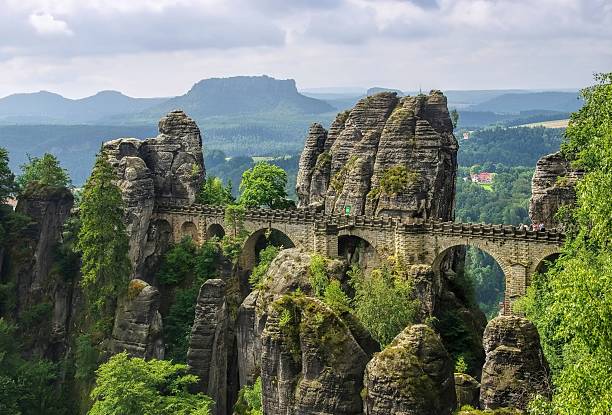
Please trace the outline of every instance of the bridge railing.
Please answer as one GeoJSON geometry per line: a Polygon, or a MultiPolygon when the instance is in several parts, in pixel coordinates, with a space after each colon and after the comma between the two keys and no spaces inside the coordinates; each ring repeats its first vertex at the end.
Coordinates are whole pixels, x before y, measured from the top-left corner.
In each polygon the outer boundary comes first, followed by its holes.
{"type": "MultiPolygon", "coordinates": [[[[511,225],[472,223],[462,223],[449,221],[425,220],[418,218],[403,218],[387,216],[372,217],[368,216],[349,216],[334,214],[328,214],[310,209],[279,210],[273,209],[251,208],[245,213],[245,219],[258,221],[316,223],[320,226],[332,225],[342,229],[351,228],[400,229],[405,232],[412,233],[433,233],[463,235],[476,235],[488,237],[494,237],[517,238],[531,240],[564,241],[565,237],[564,233],[556,229],[535,231],[511,225]]],[[[185,204],[157,203],[157,211],[161,213],[172,213],[223,217],[225,211],[224,207],[198,204],[184,205],[185,204]]]]}

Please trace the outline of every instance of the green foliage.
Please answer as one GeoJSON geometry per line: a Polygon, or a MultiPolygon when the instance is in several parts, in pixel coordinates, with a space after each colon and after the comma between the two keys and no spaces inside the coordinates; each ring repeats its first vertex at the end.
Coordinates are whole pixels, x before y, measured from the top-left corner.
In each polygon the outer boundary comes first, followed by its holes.
{"type": "Polygon", "coordinates": [[[311,287],[312,285],[313,293],[316,297],[323,297],[325,290],[329,283],[329,279],[327,275],[326,268],[326,260],[323,256],[315,254],[316,255],[312,255],[311,260],[309,267],[309,280],[311,287]]]}
{"type": "Polygon", "coordinates": [[[82,262],[81,270],[82,276],[81,284],[85,290],[87,302],[92,312],[99,314],[108,310],[110,305],[116,300],[120,289],[126,285],[131,271],[131,265],[127,255],[129,247],[124,221],[123,203],[120,189],[112,182],[116,177],[113,169],[104,156],[100,155],[97,160],[91,176],[86,183],[80,208],[81,227],[78,236],[77,249],[81,252],[82,262]]]}
{"type": "Polygon", "coordinates": [[[562,255],[544,276],[536,277],[522,306],[527,315],[537,325],[545,351],[553,369],[555,393],[547,412],[539,413],[604,415],[612,412],[612,379],[609,369],[612,365],[612,256],[609,251],[612,244],[612,206],[609,201],[612,190],[612,92],[612,74],[598,75],[596,85],[583,91],[586,104],[581,110],[572,116],[562,151],[586,171],[584,178],[576,185],[577,205],[571,216],[575,226],[566,240],[562,255]]]}
{"type": "Polygon", "coordinates": [[[260,289],[264,281],[264,277],[268,270],[271,263],[276,257],[282,248],[277,247],[272,245],[270,245],[265,248],[259,253],[259,261],[258,265],[254,267],[252,273],[249,277],[249,282],[252,288],[256,289],[260,289]]]}
{"type": "Polygon", "coordinates": [[[251,386],[246,385],[240,390],[237,402],[234,408],[234,415],[263,415],[262,402],[262,390],[261,379],[259,376],[255,383],[251,386]]]}
{"type": "Polygon", "coordinates": [[[225,206],[235,201],[232,195],[231,181],[226,188],[219,177],[209,176],[202,184],[200,191],[196,197],[196,201],[203,204],[225,206]]]}
{"type": "Polygon", "coordinates": [[[340,281],[334,279],[327,285],[324,291],[323,296],[323,301],[333,310],[340,315],[343,313],[351,310],[351,300],[347,295],[342,288],[340,281]]]}
{"type": "Polygon", "coordinates": [[[249,207],[265,207],[275,209],[285,209],[292,206],[292,201],[288,199],[288,195],[285,189],[287,182],[287,173],[279,167],[263,161],[256,164],[253,168],[248,170],[243,173],[242,180],[239,187],[241,194],[239,201],[242,206],[249,207]]]}
{"type": "Polygon", "coordinates": [[[461,140],[458,155],[459,166],[470,166],[488,162],[494,164],[503,164],[510,167],[525,166],[535,166],[538,159],[545,155],[558,151],[562,141],[563,129],[553,129],[541,127],[530,128],[524,127],[506,128],[498,127],[478,130],[471,134],[469,140],[461,140]]]}
{"type": "Polygon", "coordinates": [[[76,372],[75,373],[75,378],[85,382],[93,380],[95,371],[98,365],[99,357],[99,352],[93,343],[90,335],[80,335],[76,340],[75,365],[76,372]]]}
{"type": "Polygon", "coordinates": [[[197,247],[190,237],[184,237],[178,244],[171,246],[164,256],[157,274],[157,279],[160,284],[167,285],[175,285],[180,283],[195,271],[195,263],[197,247]]]}
{"type": "Polygon", "coordinates": [[[15,339],[16,327],[0,317],[0,414],[31,415],[45,414],[54,415],[63,415],[68,413],[66,406],[57,396],[60,390],[56,384],[59,375],[57,365],[47,360],[42,359],[24,360],[21,356],[20,343],[15,339]]]}
{"type": "Polygon", "coordinates": [[[6,149],[0,146],[0,204],[5,203],[8,197],[12,195],[16,189],[15,177],[11,170],[9,166],[9,158],[8,153],[6,149]]]}
{"type": "Polygon", "coordinates": [[[401,263],[396,262],[391,265],[385,264],[382,268],[373,270],[370,276],[364,276],[363,272],[355,266],[349,272],[351,283],[355,291],[355,296],[353,301],[354,313],[370,333],[380,344],[382,348],[386,347],[403,329],[415,321],[419,307],[419,302],[414,297],[414,291],[412,281],[406,274],[401,263]]]}
{"type": "Polygon", "coordinates": [[[238,236],[244,229],[244,220],[246,213],[246,206],[239,204],[231,204],[226,206],[224,214],[224,219],[227,224],[232,228],[233,232],[233,236],[238,236]]]}
{"type": "Polygon", "coordinates": [[[219,248],[215,239],[209,240],[198,248],[190,238],[185,238],[179,243],[171,247],[164,256],[157,277],[161,284],[180,287],[175,290],[174,299],[163,322],[166,348],[166,357],[173,360],[182,362],[186,361],[186,356],[191,328],[193,324],[195,313],[195,305],[200,287],[206,280],[213,277],[216,271],[217,262],[219,258],[219,248]]]}
{"type": "Polygon", "coordinates": [[[460,354],[455,360],[455,367],[454,372],[457,373],[467,373],[468,369],[468,365],[467,364],[464,356],[460,354]]]}
{"type": "Polygon", "coordinates": [[[21,165],[22,174],[17,179],[17,185],[21,191],[25,190],[28,185],[35,182],[40,186],[61,187],[68,187],[71,183],[67,170],[61,167],[57,158],[53,155],[49,153],[45,153],[42,157],[32,157],[28,155],[28,162],[21,165]]]}
{"type": "Polygon", "coordinates": [[[329,186],[333,188],[336,192],[340,192],[343,188],[345,183],[348,176],[352,171],[360,159],[356,156],[351,156],[349,159],[331,178],[329,186]]]}
{"type": "Polygon", "coordinates": [[[368,193],[368,197],[373,198],[377,198],[383,195],[392,196],[407,192],[413,186],[417,183],[420,177],[418,173],[411,171],[405,166],[398,165],[390,168],[384,171],[378,187],[374,188],[368,193]]]}
{"type": "Polygon", "coordinates": [[[149,361],[138,358],[131,358],[124,352],[114,356],[107,362],[101,365],[96,372],[96,386],[91,393],[91,397],[95,402],[88,415],[120,415],[131,414],[154,415],[176,414],[183,415],[208,415],[212,406],[212,400],[201,393],[194,394],[189,391],[190,386],[197,384],[198,376],[187,374],[187,366],[166,361],[153,359],[149,361]]]}
{"type": "Polygon", "coordinates": [[[459,118],[459,113],[456,108],[453,108],[450,112],[450,116],[453,127],[453,129],[456,129],[458,124],[459,118]]]}

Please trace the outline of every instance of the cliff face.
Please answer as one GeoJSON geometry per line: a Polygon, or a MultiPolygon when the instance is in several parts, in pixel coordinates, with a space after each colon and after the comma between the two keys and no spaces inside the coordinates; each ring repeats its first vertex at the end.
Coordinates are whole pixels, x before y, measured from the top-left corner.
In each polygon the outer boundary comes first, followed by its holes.
{"type": "Polygon", "coordinates": [[[162,229],[160,224],[151,223],[151,216],[155,203],[166,201],[187,204],[193,203],[205,176],[205,171],[202,152],[202,141],[199,129],[194,121],[181,111],[172,111],[159,121],[159,136],[141,141],[131,138],[118,139],[104,143],[103,152],[117,172],[117,184],[121,189],[126,208],[127,233],[130,238],[130,249],[129,256],[135,270],[135,277],[147,280],[151,276],[147,274],[156,266],[155,260],[165,248],[158,245],[169,242],[162,237],[168,230],[162,229]]]}
{"type": "Polygon", "coordinates": [[[536,169],[532,181],[532,195],[529,208],[529,213],[532,223],[538,224],[542,223],[548,228],[552,228],[560,225],[555,219],[555,215],[561,206],[574,204],[576,200],[575,183],[582,177],[583,172],[572,168],[569,161],[565,159],[562,153],[558,152],[543,157],[537,162],[536,169]]]}
{"type": "Polygon", "coordinates": [[[23,232],[20,241],[10,248],[11,273],[16,283],[16,315],[20,316],[46,306],[50,308],[51,321],[49,326],[39,328],[29,327],[30,334],[38,339],[29,352],[35,354],[53,356],[61,354],[66,346],[70,318],[73,312],[71,304],[74,284],[67,275],[63,275],[56,270],[55,258],[57,245],[61,242],[63,226],[70,214],[73,204],[73,197],[69,189],[31,186],[20,197],[15,211],[24,215],[30,222],[23,232]],[[41,330],[34,335],[33,330],[41,330]]]}
{"type": "Polygon", "coordinates": [[[458,146],[454,135],[445,97],[440,91],[433,91],[427,96],[423,95],[399,98],[393,92],[384,92],[362,99],[349,111],[339,114],[328,131],[316,123],[310,129],[300,161],[296,189],[299,199],[299,206],[324,209],[326,213],[345,213],[348,208],[351,215],[383,215],[451,219],[453,209],[458,146]]]}

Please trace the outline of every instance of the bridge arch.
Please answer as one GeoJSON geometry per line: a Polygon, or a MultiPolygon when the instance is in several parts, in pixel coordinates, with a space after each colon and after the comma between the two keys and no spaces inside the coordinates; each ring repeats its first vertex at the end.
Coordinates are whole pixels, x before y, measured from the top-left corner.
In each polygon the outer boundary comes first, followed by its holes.
{"type": "Polygon", "coordinates": [[[193,222],[188,220],[188,221],[183,222],[181,226],[181,239],[187,237],[191,237],[192,240],[196,243],[200,243],[200,241],[198,229],[197,225],[193,222]]]}
{"type": "Polygon", "coordinates": [[[243,245],[238,264],[242,270],[250,272],[257,265],[259,258],[259,254],[266,246],[271,245],[278,246],[276,247],[291,248],[296,247],[296,245],[292,239],[284,232],[278,229],[271,227],[266,228],[261,228],[253,232],[248,236],[243,245]]]}
{"type": "Polygon", "coordinates": [[[533,261],[532,266],[529,271],[530,276],[535,273],[542,273],[546,272],[549,267],[550,262],[552,262],[559,258],[561,254],[561,247],[551,246],[541,251],[535,261],[533,261]]]}
{"type": "Polygon", "coordinates": [[[359,268],[363,270],[367,273],[381,264],[381,257],[375,246],[368,240],[366,235],[353,233],[341,233],[338,237],[338,257],[345,260],[349,264],[358,264],[359,268]]]}
{"type": "Polygon", "coordinates": [[[217,223],[213,223],[209,225],[208,226],[206,232],[206,238],[209,239],[215,237],[219,239],[223,238],[226,234],[224,227],[221,224],[217,223]]]}
{"type": "MultiPolygon", "coordinates": [[[[507,314],[511,314],[511,303],[516,297],[514,288],[516,284],[514,281],[514,275],[524,273],[524,267],[520,264],[511,264],[493,249],[477,240],[471,240],[467,241],[455,241],[448,244],[438,251],[432,264],[432,269],[435,274],[438,281],[441,281],[446,266],[450,268],[452,259],[451,255],[453,251],[458,251],[463,248],[465,255],[465,261],[464,265],[467,266],[469,248],[476,249],[486,255],[482,256],[477,253],[473,253],[471,258],[478,258],[480,255],[480,261],[484,261],[485,264],[492,259],[495,264],[491,264],[493,273],[499,275],[499,270],[495,271],[497,265],[501,271],[502,277],[502,281],[495,279],[497,287],[494,289],[499,289],[503,295],[500,299],[500,312],[507,314]],[[488,261],[486,256],[491,257],[488,261]]],[[[491,307],[481,306],[481,310],[492,317],[490,313],[494,313],[497,308],[497,301],[490,303],[491,307]]],[[[478,293],[477,289],[474,294],[478,293]]]]}

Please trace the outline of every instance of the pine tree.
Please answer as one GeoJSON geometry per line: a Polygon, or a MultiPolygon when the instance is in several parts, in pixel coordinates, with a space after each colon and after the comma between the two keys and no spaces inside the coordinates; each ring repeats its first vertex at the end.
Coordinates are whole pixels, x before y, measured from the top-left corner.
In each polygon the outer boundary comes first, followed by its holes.
{"type": "Polygon", "coordinates": [[[82,277],[81,283],[85,291],[87,301],[93,312],[102,313],[116,298],[120,289],[127,283],[131,270],[131,266],[128,256],[129,243],[124,222],[123,202],[120,189],[112,182],[116,177],[112,167],[103,156],[99,155],[91,175],[84,188],[80,210],[80,216],[82,224],[78,237],[77,249],[82,253],[82,263],[81,267],[82,277]]]}

